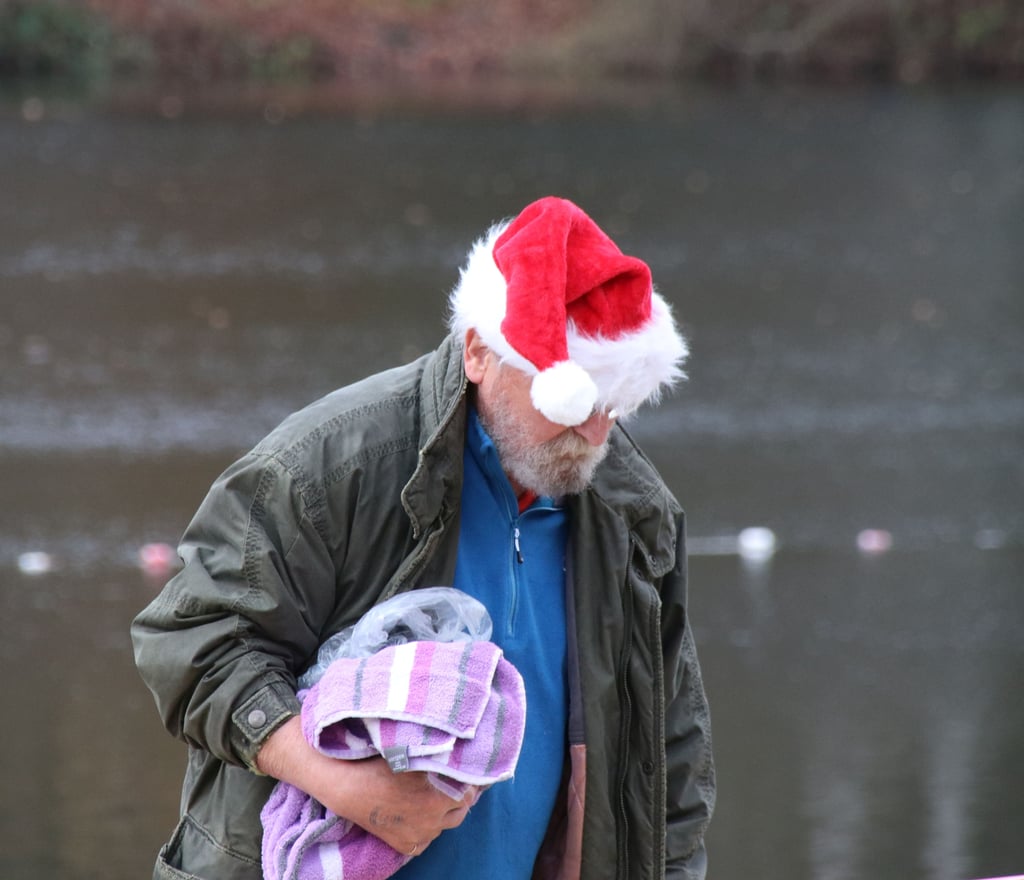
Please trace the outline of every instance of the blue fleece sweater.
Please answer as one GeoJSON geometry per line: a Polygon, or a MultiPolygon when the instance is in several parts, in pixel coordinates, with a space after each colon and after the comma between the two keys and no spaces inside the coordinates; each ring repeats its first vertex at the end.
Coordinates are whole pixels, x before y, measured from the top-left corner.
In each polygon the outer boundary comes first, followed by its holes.
{"type": "Polygon", "coordinates": [[[407,880],[529,880],[557,796],[566,749],[568,701],[566,654],[565,563],[568,517],[550,498],[540,497],[521,514],[513,489],[501,468],[496,449],[470,408],[464,464],[460,542],[454,586],[478,598],[489,610],[495,627],[492,638],[523,676],[528,704],[525,737],[515,777],[486,790],[460,827],[444,832],[429,848],[394,875],[407,880]]]}

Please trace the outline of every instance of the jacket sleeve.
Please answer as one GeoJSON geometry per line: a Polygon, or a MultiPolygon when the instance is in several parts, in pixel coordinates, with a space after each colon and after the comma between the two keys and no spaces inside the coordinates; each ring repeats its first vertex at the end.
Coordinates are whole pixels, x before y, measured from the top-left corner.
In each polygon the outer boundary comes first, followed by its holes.
{"type": "Polygon", "coordinates": [[[704,837],[713,811],[716,793],[709,713],[698,659],[687,610],[687,572],[684,516],[678,518],[677,556],[675,568],[666,576],[662,585],[662,631],[666,693],[665,727],[667,780],[666,829],[666,877],[672,880],[704,880],[707,864],[704,837]]]}
{"type": "Polygon", "coordinates": [[[307,509],[302,490],[287,469],[271,456],[251,454],[228,469],[214,484],[186,532],[178,549],[185,566],[134,620],[131,630],[136,662],[144,681],[153,693],[165,726],[172,734],[226,762],[255,769],[255,755],[269,734],[300,708],[295,693],[297,674],[317,650],[320,626],[334,604],[334,581],[331,557],[307,509]]]}

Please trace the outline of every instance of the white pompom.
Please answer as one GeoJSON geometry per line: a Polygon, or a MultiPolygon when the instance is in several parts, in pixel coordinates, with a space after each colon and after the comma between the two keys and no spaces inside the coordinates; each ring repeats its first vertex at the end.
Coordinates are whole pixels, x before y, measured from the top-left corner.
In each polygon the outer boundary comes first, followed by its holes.
{"type": "Polygon", "coordinates": [[[567,426],[574,426],[583,423],[592,413],[596,403],[598,394],[597,386],[585,370],[571,361],[563,361],[540,372],[533,379],[531,386],[531,399],[535,408],[550,421],[567,426]]]}

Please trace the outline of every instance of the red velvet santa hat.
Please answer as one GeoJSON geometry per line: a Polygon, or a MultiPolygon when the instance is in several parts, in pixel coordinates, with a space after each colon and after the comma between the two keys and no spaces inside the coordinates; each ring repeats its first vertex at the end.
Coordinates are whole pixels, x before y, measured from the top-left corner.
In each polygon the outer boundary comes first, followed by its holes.
{"type": "Polygon", "coordinates": [[[569,426],[583,423],[597,406],[626,415],[682,376],[681,365],[687,354],[686,343],[675,327],[668,305],[652,287],[650,270],[642,260],[624,254],[581,208],[565,199],[546,197],[527,206],[515,219],[498,224],[474,245],[451,297],[451,327],[462,336],[472,326],[487,346],[512,365],[532,375],[531,396],[533,404],[548,420],[569,426]]]}

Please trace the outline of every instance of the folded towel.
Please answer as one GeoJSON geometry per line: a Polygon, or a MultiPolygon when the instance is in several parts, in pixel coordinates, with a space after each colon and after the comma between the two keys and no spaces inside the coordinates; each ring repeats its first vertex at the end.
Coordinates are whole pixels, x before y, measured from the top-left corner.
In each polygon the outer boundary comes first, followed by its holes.
{"type": "Polygon", "coordinates": [[[383,650],[370,657],[336,661],[305,696],[302,713],[304,735],[315,748],[331,757],[351,759],[403,751],[410,769],[434,772],[462,782],[484,785],[510,778],[518,758],[525,721],[525,699],[521,677],[492,642],[412,642],[383,650]]]}
{"type": "Polygon", "coordinates": [[[263,851],[263,877],[296,880],[376,880],[390,876],[411,859],[355,825],[335,815],[313,798],[291,785],[279,783],[274,789],[261,814],[264,828],[263,851]]]}
{"type": "MultiPolygon", "coordinates": [[[[355,759],[384,754],[394,769],[426,771],[433,785],[454,798],[461,798],[467,785],[487,786],[512,777],[517,762],[525,728],[525,694],[521,676],[492,642],[432,642],[418,641],[386,648],[369,657],[334,660],[319,682],[302,695],[302,728],[307,740],[320,752],[339,759],[355,759]]],[[[285,783],[278,783],[263,810],[263,867],[265,880],[383,880],[407,862],[409,858],[347,820],[341,819],[304,793],[285,783]]]]}

